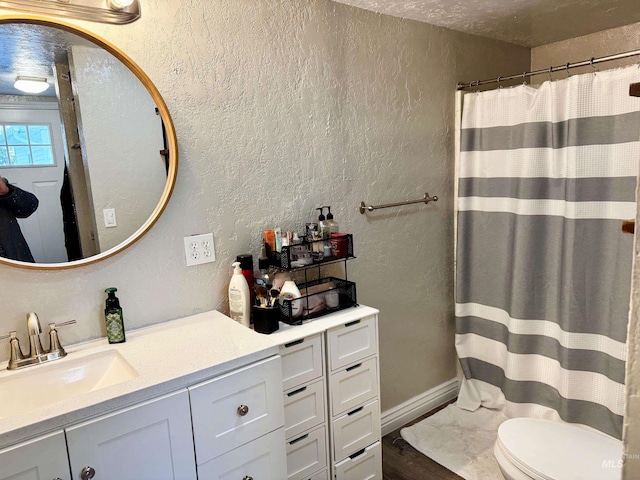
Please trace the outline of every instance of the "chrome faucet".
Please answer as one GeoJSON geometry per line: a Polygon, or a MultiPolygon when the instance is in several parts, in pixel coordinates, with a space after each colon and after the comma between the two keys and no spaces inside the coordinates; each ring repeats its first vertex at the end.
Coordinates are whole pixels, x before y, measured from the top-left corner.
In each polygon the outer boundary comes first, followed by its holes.
{"type": "Polygon", "coordinates": [[[49,323],[49,336],[50,338],[48,350],[43,349],[40,339],[40,335],[42,331],[38,317],[35,312],[30,312],[27,316],[27,330],[29,337],[29,353],[26,357],[22,351],[15,331],[10,332],[9,335],[0,336],[0,339],[10,338],[10,357],[7,369],[12,370],[43,363],[55,360],[66,356],[66,352],[59,342],[57,328],[62,326],[75,324],[77,320],[72,320],[60,323],[49,323]]]}

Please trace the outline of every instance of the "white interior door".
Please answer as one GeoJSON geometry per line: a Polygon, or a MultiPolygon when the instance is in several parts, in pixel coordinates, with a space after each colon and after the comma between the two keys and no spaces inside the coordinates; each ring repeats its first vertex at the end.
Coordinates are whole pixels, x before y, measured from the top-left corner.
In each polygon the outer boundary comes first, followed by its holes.
{"type": "Polygon", "coordinates": [[[0,175],[9,179],[11,183],[36,195],[39,201],[39,206],[35,213],[25,219],[19,219],[19,224],[36,262],[41,263],[51,263],[66,262],[68,258],[65,246],[62,211],[60,200],[60,193],[63,182],[65,155],[57,103],[31,102],[27,103],[18,103],[0,104],[0,124],[19,125],[50,125],[53,165],[34,165],[0,166],[0,175]]]}

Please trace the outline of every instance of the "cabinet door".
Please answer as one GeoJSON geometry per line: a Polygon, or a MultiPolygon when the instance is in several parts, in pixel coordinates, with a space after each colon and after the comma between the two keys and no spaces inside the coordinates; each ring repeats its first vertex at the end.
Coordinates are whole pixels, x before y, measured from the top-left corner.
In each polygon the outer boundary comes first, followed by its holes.
{"type": "Polygon", "coordinates": [[[196,478],[195,462],[188,395],[187,391],[183,390],[166,396],[77,425],[66,430],[71,469],[74,480],[80,479],[82,469],[89,466],[95,469],[95,479],[142,480],[187,480],[196,478]]]}
{"type": "Polygon", "coordinates": [[[63,431],[59,431],[0,451],[0,480],[44,480],[55,479],[68,480],[70,477],[65,440],[63,431]]]}

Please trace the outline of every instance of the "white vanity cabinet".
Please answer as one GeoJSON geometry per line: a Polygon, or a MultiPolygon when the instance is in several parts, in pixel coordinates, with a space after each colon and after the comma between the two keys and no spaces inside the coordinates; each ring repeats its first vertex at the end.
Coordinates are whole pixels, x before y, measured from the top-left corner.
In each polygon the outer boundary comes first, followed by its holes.
{"type": "Polygon", "coordinates": [[[87,479],[148,480],[194,480],[241,479],[282,480],[286,478],[286,458],[281,364],[279,355],[268,358],[178,391],[67,427],[60,431],[0,450],[0,480],[83,480],[87,479]]]}
{"type": "Polygon", "coordinates": [[[381,432],[381,421],[379,395],[378,310],[361,306],[321,317],[299,326],[280,324],[280,330],[270,336],[279,343],[282,360],[288,480],[323,480],[327,479],[348,480],[382,479],[381,432]]]}
{"type": "MultiPolygon", "coordinates": [[[[67,348],[68,356],[52,365],[90,365],[83,362],[114,349],[137,375],[101,389],[99,385],[90,390],[17,415],[8,414],[0,418],[0,480],[83,480],[188,480],[239,479],[286,480],[286,450],[285,446],[282,366],[277,344],[267,336],[256,333],[216,311],[212,311],[127,333],[127,343],[108,345],[105,339],[67,348]]],[[[0,383],[29,377],[31,371],[6,373],[0,370],[0,383]]],[[[57,375],[58,370],[42,365],[32,368],[57,375]]],[[[85,368],[72,370],[80,376],[85,368]]]]}
{"type": "Polygon", "coordinates": [[[68,480],[70,476],[65,438],[63,430],[47,435],[0,450],[0,480],[68,480]]]}
{"type": "Polygon", "coordinates": [[[93,478],[87,470],[93,469],[95,478],[127,480],[155,480],[162,479],[183,480],[196,479],[196,474],[188,392],[183,390],[107,415],[67,428],[66,433],[70,464],[74,479],[93,478]]]}

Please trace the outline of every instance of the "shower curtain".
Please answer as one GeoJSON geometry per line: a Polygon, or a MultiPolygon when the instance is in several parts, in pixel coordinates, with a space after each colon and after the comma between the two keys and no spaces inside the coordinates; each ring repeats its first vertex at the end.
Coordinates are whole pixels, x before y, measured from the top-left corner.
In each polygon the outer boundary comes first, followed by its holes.
{"type": "Polygon", "coordinates": [[[471,410],[483,406],[501,410],[509,417],[538,417],[587,425],[620,440],[622,432],[627,323],[629,307],[633,236],[621,232],[621,221],[635,219],[635,193],[640,153],[640,100],[628,96],[629,83],[640,81],[640,67],[636,66],[575,76],[560,81],[549,81],[536,88],[527,85],[464,95],[457,170],[456,347],[464,376],[457,406],[471,410]]]}

